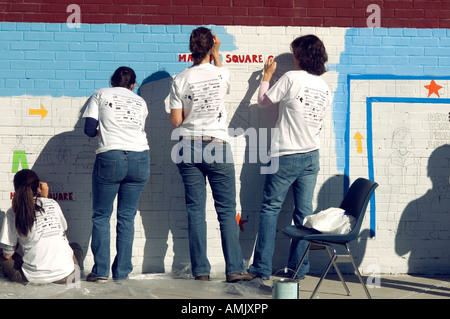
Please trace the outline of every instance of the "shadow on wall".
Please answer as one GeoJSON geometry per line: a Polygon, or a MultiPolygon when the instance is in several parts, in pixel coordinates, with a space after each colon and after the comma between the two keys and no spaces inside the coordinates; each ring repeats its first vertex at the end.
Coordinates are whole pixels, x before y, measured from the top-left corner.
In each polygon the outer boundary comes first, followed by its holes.
{"type": "MultiPolygon", "coordinates": [[[[261,162],[250,161],[250,152],[257,152],[257,147],[254,140],[255,135],[247,134],[249,129],[258,131],[259,128],[263,127],[261,118],[265,116],[268,111],[259,110],[257,104],[252,104],[251,99],[259,87],[262,71],[257,71],[252,73],[248,81],[248,89],[244,97],[236,109],[229,123],[229,127],[235,131],[242,129],[244,133],[237,138],[245,137],[245,148],[242,159],[236,158],[243,153],[234,153],[236,163],[242,163],[242,167],[240,171],[238,188],[240,205],[241,211],[237,213],[240,214],[240,242],[246,268],[251,260],[258,229],[259,213],[262,200],[262,192],[264,181],[264,175],[260,174],[261,162]]],[[[239,166],[236,164],[236,172],[239,172],[239,166]]]]}
{"type": "Polygon", "coordinates": [[[187,215],[185,207],[184,190],[182,180],[175,163],[171,159],[171,149],[179,140],[170,140],[173,129],[170,123],[170,116],[165,103],[166,98],[168,98],[173,79],[168,72],[159,71],[146,78],[139,89],[138,94],[143,97],[148,106],[149,110],[146,126],[146,131],[150,146],[150,161],[151,165],[149,182],[141,197],[140,208],[142,223],[145,233],[144,258],[142,268],[142,273],[160,273],[181,271],[190,264],[187,224],[187,215]],[[165,270],[165,257],[172,257],[172,269],[165,270]]]}
{"type": "Polygon", "coordinates": [[[450,252],[449,248],[450,240],[450,144],[445,144],[435,149],[429,157],[427,169],[427,175],[430,179],[432,183],[432,189],[429,189],[424,195],[409,203],[404,210],[401,216],[395,240],[395,250],[398,255],[408,259],[408,273],[413,274],[450,274],[450,252]]]}
{"type": "Polygon", "coordinates": [[[47,182],[49,186],[50,192],[49,196],[56,200],[60,206],[68,223],[67,236],[71,242],[75,242],[81,245],[85,256],[89,246],[92,226],[91,221],[92,211],[91,188],[91,179],[92,169],[95,158],[95,151],[98,145],[96,140],[88,137],[84,134],[84,120],[81,118],[87,105],[84,105],[79,114],[79,118],[72,131],[68,131],[54,136],[44,145],[38,157],[32,167],[29,167],[36,172],[41,180],[47,182]]]}

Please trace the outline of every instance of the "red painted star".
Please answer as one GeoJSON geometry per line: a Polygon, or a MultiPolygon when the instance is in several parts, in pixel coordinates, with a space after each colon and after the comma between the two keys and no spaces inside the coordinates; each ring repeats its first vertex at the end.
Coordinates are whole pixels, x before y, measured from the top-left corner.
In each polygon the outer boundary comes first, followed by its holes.
{"type": "Polygon", "coordinates": [[[242,220],[240,215],[239,212],[236,216],[236,220],[238,225],[239,225],[241,231],[244,231],[243,226],[247,221],[248,223],[248,220],[242,220]]]}
{"type": "Polygon", "coordinates": [[[423,86],[429,91],[428,96],[429,97],[434,93],[439,97],[440,97],[439,92],[439,90],[443,87],[437,84],[436,84],[434,80],[431,80],[431,83],[428,85],[423,86]]]}

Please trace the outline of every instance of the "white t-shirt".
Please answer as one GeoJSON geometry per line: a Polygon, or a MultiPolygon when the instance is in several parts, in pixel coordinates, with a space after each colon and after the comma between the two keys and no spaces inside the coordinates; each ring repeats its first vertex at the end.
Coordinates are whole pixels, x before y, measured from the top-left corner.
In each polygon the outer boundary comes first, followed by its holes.
{"type": "Polygon", "coordinates": [[[98,89],[88,101],[86,110],[83,115],[84,118],[88,117],[93,118],[99,121],[99,130],[100,134],[99,141],[99,146],[95,153],[100,153],[112,150],[137,151],[144,151],[149,149],[148,143],[145,131],[145,123],[148,113],[147,105],[144,99],[128,89],[120,87],[98,89]]]}
{"type": "Polygon", "coordinates": [[[209,63],[205,63],[185,69],[175,77],[172,85],[170,97],[170,109],[183,109],[184,120],[180,127],[180,136],[209,136],[229,141],[226,110],[224,106],[224,100],[229,91],[230,74],[228,69],[224,67],[217,67],[209,63]]]}
{"type": "Polygon", "coordinates": [[[18,235],[15,225],[15,214],[12,208],[8,209],[3,222],[0,234],[0,243],[10,246],[16,246],[18,242],[23,252],[23,260],[22,271],[29,282],[36,283],[51,283],[63,279],[72,273],[75,269],[73,257],[74,254],[65,235],[65,231],[67,228],[67,223],[59,205],[53,199],[45,198],[40,198],[44,212],[42,213],[37,212],[34,225],[26,237],[18,235]]]}
{"type": "Polygon", "coordinates": [[[279,114],[276,126],[278,129],[275,133],[271,143],[271,156],[280,156],[299,153],[304,153],[316,150],[320,148],[320,141],[319,134],[321,130],[325,114],[332,104],[332,94],[328,86],[322,78],[308,73],[304,70],[287,72],[265,93],[274,104],[279,103],[279,114]]]}

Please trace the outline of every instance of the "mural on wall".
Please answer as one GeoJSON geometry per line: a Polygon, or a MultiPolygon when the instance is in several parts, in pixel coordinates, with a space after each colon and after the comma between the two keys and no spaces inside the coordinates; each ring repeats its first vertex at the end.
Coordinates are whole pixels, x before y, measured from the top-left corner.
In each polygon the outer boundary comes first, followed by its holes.
{"type": "MultiPolygon", "coordinates": [[[[360,160],[364,161],[368,177],[381,183],[375,197],[383,199],[374,204],[376,199],[372,198],[370,217],[371,236],[379,237],[383,242],[387,238],[395,238],[395,245],[390,249],[401,258],[408,260],[402,271],[413,273],[445,273],[450,265],[450,255],[444,247],[450,242],[450,234],[447,230],[450,226],[450,206],[448,206],[447,193],[450,184],[449,175],[450,170],[449,161],[450,141],[448,133],[450,126],[448,115],[450,104],[447,93],[439,90],[448,87],[448,79],[444,77],[437,77],[399,76],[366,75],[353,77],[350,82],[352,111],[361,112],[367,123],[361,123],[361,116],[351,117],[350,135],[355,131],[364,131],[367,137],[367,151],[356,157],[358,146],[350,145],[349,176],[364,173],[359,167],[353,168],[352,163],[360,160]],[[431,88],[435,94],[441,93],[438,98],[429,93],[431,88]]],[[[390,272],[393,266],[385,265],[385,271],[390,272]]]]}
{"type": "MultiPolygon", "coordinates": [[[[376,260],[383,272],[407,272],[448,273],[450,265],[446,247],[450,240],[449,187],[450,101],[449,89],[450,53],[443,46],[448,30],[439,29],[333,28],[211,26],[222,42],[222,61],[232,72],[232,86],[226,104],[230,129],[242,133],[232,137],[239,194],[236,221],[240,227],[241,244],[246,262],[251,260],[258,226],[264,176],[260,173],[264,152],[254,161],[250,160],[255,148],[251,129],[261,134],[256,148],[263,145],[262,140],[268,140],[277,117],[277,107],[261,110],[256,106],[256,94],[261,80],[263,61],[273,55],[279,64],[275,79],[294,67],[288,44],[297,36],[313,32],[323,38],[329,54],[329,71],[325,76],[334,91],[333,109],[324,125],[320,175],[314,203],[316,211],[338,205],[347,187],[356,177],[363,176],[376,180],[380,186],[372,200],[367,215],[367,235],[356,245],[357,259],[364,273],[366,252],[382,247],[387,253],[376,260]]],[[[117,66],[128,65],[136,70],[139,84],[137,92],[148,102],[149,112],[146,128],[150,143],[151,169],[150,182],[142,196],[137,217],[134,256],[135,272],[179,272],[189,266],[184,190],[176,166],[169,160],[172,147],[177,141],[171,139],[172,128],[168,119],[168,96],[173,77],[191,64],[187,43],[193,26],[157,25],[81,24],[79,28],[70,28],[65,24],[37,23],[2,23],[0,27],[0,98],[4,117],[8,119],[1,124],[4,149],[2,163],[8,170],[9,181],[1,184],[4,194],[1,210],[6,210],[10,205],[12,177],[21,168],[32,168],[50,184],[51,196],[59,201],[69,223],[68,237],[82,245],[87,255],[85,265],[90,264],[89,247],[91,224],[91,172],[97,141],[84,136],[82,115],[86,100],[96,89],[108,86],[109,77],[117,66]]],[[[279,231],[291,222],[292,201],[289,196],[280,214],[274,270],[284,267],[289,241],[279,231]]],[[[211,256],[217,265],[223,262],[213,201],[209,195],[207,207],[208,230],[211,256]]]]}
{"type": "Polygon", "coordinates": [[[388,261],[378,263],[382,271],[389,273],[394,272],[426,273],[431,274],[448,273],[450,266],[450,256],[444,247],[450,243],[450,232],[441,230],[450,228],[450,205],[433,206],[433,200],[444,203],[449,185],[449,171],[448,152],[450,145],[450,104],[447,75],[450,70],[447,58],[449,52],[440,46],[445,42],[448,30],[438,29],[397,29],[375,28],[371,29],[350,29],[346,31],[345,49],[340,55],[340,63],[334,66],[339,73],[338,88],[335,93],[333,116],[335,123],[337,166],[344,171],[344,189],[348,188],[351,181],[358,176],[365,176],[378,182],[380,186],[370,203],[369,226],[371,239],[367,240],[365,250],[380,248],[387,250],[388,261]],[[439,184],[435,183],[437,169],[430,169],[430,166],[439,167],[440,173],[439,184]]]}

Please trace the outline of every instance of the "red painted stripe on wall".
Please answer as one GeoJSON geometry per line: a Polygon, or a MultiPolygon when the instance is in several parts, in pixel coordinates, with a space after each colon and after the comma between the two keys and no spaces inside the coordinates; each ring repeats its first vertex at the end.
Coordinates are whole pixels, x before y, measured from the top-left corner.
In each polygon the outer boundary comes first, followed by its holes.
{"type": "Polygon", "coordinates": [[[135,24],[163,24],[206,25],[211,24],[222,25],[265,26],[310,26],[333,27],[367,27],[367,18],[371,15],[372,11],[367,12],[368,5],[377,4],[380,9],[380,26],[392,28],[450,28],[450,1],[442,0],[431,1],[427,0],[40,0],[12,0],[4,1],[0,0],[0,21],[7,22],[32,22],[65,23],[72,12],[66,12],[69,4],[78,4],[81,12],[81,23],[97,24],[112,23],[135,24]]]}

